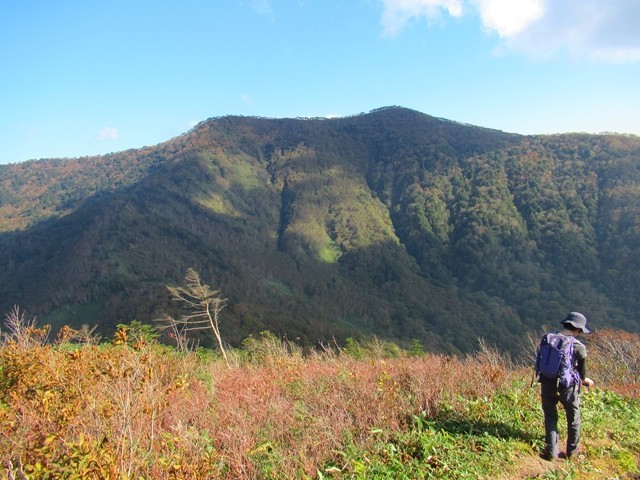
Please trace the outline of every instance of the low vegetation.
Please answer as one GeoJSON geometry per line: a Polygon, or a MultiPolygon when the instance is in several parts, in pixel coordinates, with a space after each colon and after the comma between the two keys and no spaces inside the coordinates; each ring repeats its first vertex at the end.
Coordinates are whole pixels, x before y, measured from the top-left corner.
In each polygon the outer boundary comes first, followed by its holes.
{"type": "Polygon", "coordinates": [[[16,309],[7,316],[0,346],[0,455],[6,479],[62,479],[254,479],[543,478],[639,478],[640,468],[638,364],[640,360],[640,336],[607,330],[590,337],[591,360],[590,376],[602,382],[583,396],[583,454],[575,461],[546,462],[537,457],[543,435],[537,388],[532,383],[531,370],[481,341],[477,354],[460,357],[424,353],[416,342],[408,352],[377,338],[363,344],[351,339],[344,347],[322,345],[308,352],[267,332],[246,339],[241,348],[227,350],[227,362],[214,350],[181,351],[158,342],[154,330],[137,322],[120,326],[113,340],[98,342],[89,329],[78,331],[63,327],[54,341],[48,340],[49,329],[28,320],[16,309]]]}

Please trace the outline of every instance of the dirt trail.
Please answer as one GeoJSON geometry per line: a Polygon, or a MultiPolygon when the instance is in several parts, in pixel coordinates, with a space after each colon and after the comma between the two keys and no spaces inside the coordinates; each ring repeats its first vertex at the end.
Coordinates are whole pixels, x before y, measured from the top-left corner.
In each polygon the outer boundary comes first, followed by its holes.
{"type": "Polygon", "coordinates": [[[511,472],[499,478],[499,480],[526,479],[533,479],[540,478],[545,474],[555,470],[565,461],[557,460],[554,462],[548,461],[536,456],[529,456],[527,457],[519,458],[516,463],[515,468],[511,470],[511,472]]]}
{"type": "MultiPolygon", "coordinates": [[[[502,475],[496,478],[496,480],[531,480],[547,478],[557,478],[552,474],[557,472],[566,474],[572,472],[572,478],[587,480],[620,479],[621,477],[609,470],[610,465],[605,462],[597,462],[589,461],[587,457],[583,454],[579,454],[575,460],[557,459],[553,461],[548,461],[534,455],[526,456],[515,459],[511,468],[502,475]],[[583,468],[585,463],[588,465],[587,471],[583,468]]],[[[626,478],[637,478],[635,477],[623,477],[626,478]]]]}

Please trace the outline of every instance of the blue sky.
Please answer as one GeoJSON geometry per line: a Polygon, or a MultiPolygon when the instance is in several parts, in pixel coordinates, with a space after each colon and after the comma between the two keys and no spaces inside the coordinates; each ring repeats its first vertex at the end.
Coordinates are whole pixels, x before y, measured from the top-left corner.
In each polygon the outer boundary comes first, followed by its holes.
{"type": "Polygon", "coordinates": [[[153,145],[185,132],[201,120],[231,114],[268,117],[347,116],[394,104],[456,121],[518,133],[609,132],[640,134],[640,4],[639,0],[323,0],[1,0],[0,9],[0,163],[12,163],[30,159],[94,155],[153,145]]]}

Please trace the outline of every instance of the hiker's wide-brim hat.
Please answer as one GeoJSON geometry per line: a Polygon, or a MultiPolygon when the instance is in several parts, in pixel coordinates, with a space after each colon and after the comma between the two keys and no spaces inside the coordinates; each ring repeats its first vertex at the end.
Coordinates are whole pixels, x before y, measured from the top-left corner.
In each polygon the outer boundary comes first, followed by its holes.
{"type": "Polygon", "coordinates": [[[576,312],[570,312],[565,319],[563,319],[560,323],[564,325],[567,324],[571,325],[575,328],[581,329],[583,333],[590,333],[590,331],[586,326],[587,320],[585,316],[580,313],[576,312]]]}

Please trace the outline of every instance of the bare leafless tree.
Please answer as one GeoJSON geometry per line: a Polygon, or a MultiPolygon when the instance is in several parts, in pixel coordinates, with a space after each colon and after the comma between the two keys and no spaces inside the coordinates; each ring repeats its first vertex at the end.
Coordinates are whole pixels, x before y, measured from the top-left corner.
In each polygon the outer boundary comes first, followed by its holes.
{"type": "Polygon", "coordinates": [[[186,272],[184,286],[166,286],[174,300],[180,301],[191,313],[186,314],[177,319],[167,316],[159,321],[174,334],[179,346],[185,347],[184,342],[188,333],[199,330],[212,330],[220,351],[227,365],[230,365],[224,348],[219,326],[220,312],[226,305],[226,299],[222,298],[219,290],[212,289],[209,285],[203,284],[198,273],[190,267],[186,272]]]}

